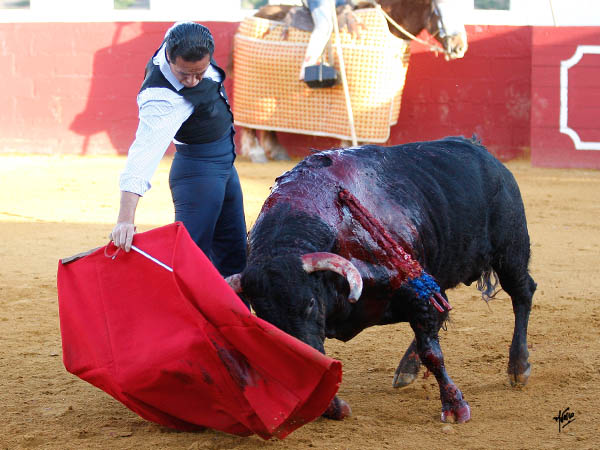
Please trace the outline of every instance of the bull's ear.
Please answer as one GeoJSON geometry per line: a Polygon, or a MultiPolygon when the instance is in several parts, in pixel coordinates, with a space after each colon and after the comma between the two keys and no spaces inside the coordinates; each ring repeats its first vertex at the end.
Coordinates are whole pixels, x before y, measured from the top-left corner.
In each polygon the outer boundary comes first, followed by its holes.
{"type": "Polygon", "coordinates": [[[357,302],[362,292],[363,282],[360,273],[356,267],[348,260],[339,255],[326,252],[317,252],[313,253],[305,254],[301,257],[303,268],[308,273],[321,270],[330,270],[339,274],[345,277],[349,283],[350,291],[348,299],[351,303],[357,302]]]}
{"type": "Polygon", "coordinates": [[[235,292],[239,294],[242,293],[241,277],[241,273],[238,273],[225,278],[225,280],[235,292]]]}

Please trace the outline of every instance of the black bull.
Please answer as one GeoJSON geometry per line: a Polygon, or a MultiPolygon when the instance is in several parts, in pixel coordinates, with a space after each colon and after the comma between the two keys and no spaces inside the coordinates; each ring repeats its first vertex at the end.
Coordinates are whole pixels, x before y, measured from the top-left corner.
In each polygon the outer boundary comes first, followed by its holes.
{"type": "MultiPolygon", "coordinates": [[[[513,175],[479,143],[454,136],[437,141],[413,143],[392,147],[369,146],[320,152],[310,156],[277,179],[250,234],[248,266],[244,272],[228,279],[251,304],[258,316],[323,352],[325,337],[347,341],[369,326],[409,321],[416,337],[400,362],[393,381],[396,387],[408,384],[416,377],[421,362],[436,376],[440,389],[443,421],[463,422],[470,419],[470,407],[447,373],[438,339],[438,331],[448,316],[447,290],[461,283],[470,284],[476,280],[485,297],[492,295],[497,281],[511,297],[515,316],[514,333],[509,355],[508,372],[512,385],[525,384],[530,372],[526,336],[535,283],[529,274],[530,243],[521,195],[513,175]],[[431,276],[439,288],[438,301],[417,295],[406,283],[410,278],[402,264],[406,261],[431,276]],[[390,252],[390,243],[401,249],[395,256],[390,252]],[[361,296],[360,277],[364,285],[361,296]]],[[[350,414],[350,407],[337,397],[324,415],[339,419],[350,414]]]]}

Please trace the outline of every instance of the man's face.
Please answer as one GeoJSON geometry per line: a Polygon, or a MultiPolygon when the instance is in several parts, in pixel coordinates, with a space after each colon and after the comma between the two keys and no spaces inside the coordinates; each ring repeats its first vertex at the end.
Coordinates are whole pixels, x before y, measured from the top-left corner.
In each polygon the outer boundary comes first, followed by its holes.
{"type": "Polygon", "coordinates": [[[187,61],[180,57],[178,57],[173,61],[169,61],[169,64],[171,71],[178,81],[188,88],[195,87],[202,79],[210,64],[210,56],[208,53],[203,59],[193,62],[187,61]]]}

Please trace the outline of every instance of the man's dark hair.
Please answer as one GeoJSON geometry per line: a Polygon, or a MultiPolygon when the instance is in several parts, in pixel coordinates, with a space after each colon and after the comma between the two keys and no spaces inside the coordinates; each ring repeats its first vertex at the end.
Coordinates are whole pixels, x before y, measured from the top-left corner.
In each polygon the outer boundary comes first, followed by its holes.
{"type": "Polygon", "coordinates": [[[173,26],[169,31],[165,39],[166,45],[166,49],[169,60],[174,63],[178,56],[186,61],[193,62],[201,60],[208,54],[212,57],[214,50],[214,40],[209,30],[202,25],[192,22],[185,22],[173,26]]]}

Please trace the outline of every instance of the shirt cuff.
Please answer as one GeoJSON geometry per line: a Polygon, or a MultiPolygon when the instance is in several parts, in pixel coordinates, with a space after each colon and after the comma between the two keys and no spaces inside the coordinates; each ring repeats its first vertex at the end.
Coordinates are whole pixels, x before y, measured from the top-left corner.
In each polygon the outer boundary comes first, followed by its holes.
{"type": "Polygon", "coordinates": [[[131,192],[141,196],[147,191],[151,188],[151,184],[146,180],[142,178],[128,175],[122,174],[119,181],[119,186],[121,191],[131,192]]]}

